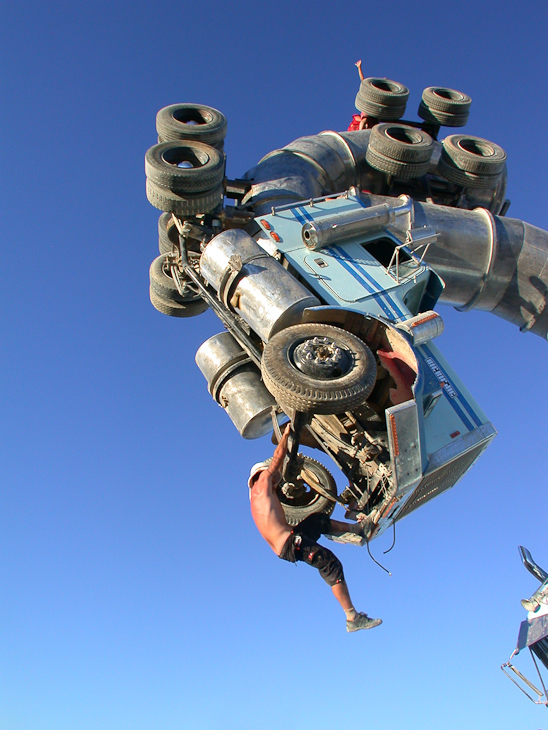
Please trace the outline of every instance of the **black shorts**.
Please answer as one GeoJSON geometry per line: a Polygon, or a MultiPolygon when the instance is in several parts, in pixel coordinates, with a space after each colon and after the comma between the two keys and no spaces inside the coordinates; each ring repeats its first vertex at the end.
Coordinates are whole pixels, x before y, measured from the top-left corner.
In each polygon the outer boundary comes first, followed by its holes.
{"type": "Polygon", "coordinates": [[[286,540],[279,557],[290,562],[302,561],[318,569],[323,579],[331,586],[341,583],[344,579],[342,564],[331,551],[317,543],[320,536],[329,532],[330,526],[330,518],[324,514],[317,513],[310,516],[294,527],[292,533],[286,540]]]}

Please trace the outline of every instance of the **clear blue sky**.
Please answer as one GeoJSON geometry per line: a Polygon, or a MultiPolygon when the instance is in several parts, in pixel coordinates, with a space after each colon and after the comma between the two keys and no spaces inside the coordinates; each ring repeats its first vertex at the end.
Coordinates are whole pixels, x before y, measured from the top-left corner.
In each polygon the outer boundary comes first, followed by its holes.
{"type": "Polygon", "coordinates": [[[148,301],[148,266],[157,253],[157,212],[145,199],[143,157],[155,140],[155,112],[169,103],[196,102],[218,107],[228,117],[228,174],[237,178],[268,152],[303,135],[348,127],[358,83],[354,62],[361,57],[365,73],[400,80],[412,90],[407,115],[414,116],[423,87],[443,84],[469,93],[474,100],[467,131],[497,142],[508,152],[510,215],[546,229],[547,10],[545,4],[528,2],[401,3],[251,2],[55,3],[19,1],[0,10],[0,187],[2,366],[0,462],[0,729],[5,730],[265,730],[318,728],[547,730],[546,711],[529,703],[498,669],[512,650],[524,613],[518,601],[537,587],[518,559],[517,544],[526,544],[541,565],[548,565],[546,530],[546,342],[488,314],[441,310],[447,328],[438,345],[499,430],[498,438],[460,484],[398,524],[396,548],[385,557],[391,534],[371,543],[372,552],[394,573],[390,578],[370,561],[365,549],[338,546],[356,605],[385,621],[376,631],[347,635],[340,610],[315,572],[278,561],[254,530],[245,485],[249,465],[271,454],[269,438],[245,443],[220,408],[214,404],[193,358],[200,343],[223,328],[211,313],[186,322],[157,314],[148,301]]]}

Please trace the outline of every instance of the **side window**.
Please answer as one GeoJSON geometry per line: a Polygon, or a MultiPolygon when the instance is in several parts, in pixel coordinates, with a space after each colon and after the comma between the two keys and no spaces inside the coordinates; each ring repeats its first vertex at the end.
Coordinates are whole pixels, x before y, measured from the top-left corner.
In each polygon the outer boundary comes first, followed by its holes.
{"type": "MultiPolygon", "coordinates": [[[[386,268],[395,263],[394,253],[397,245],[392,239],[386,237],[362,244],[362,247],[382,265],[386,268]]],[[[399,263],[401,264],[412,260],[412,259],[407,252],[400,248],[399,253],[399,263]]]]}

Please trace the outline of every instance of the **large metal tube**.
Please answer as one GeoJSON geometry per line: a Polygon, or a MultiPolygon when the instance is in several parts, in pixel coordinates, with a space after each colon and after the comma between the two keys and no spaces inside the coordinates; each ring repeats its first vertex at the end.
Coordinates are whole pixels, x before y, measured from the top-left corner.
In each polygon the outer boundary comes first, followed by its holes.
{"type": "MultiPolygon", "coordinates": [[[[494,215],[485,208],[469,210],[414,201],[415,227],[428,226],[438,233],[437,241],[429,246],[424,259],[444,280],[446,285],[440,301],[464,310],[479,309],[492,312],[526,330],[546,338],[548,333],[548,233],[524,222],[494,215]]],[[[364,159],[369,139],[369,130],[342,133],[324,132],[316,136],[300,138],[283,149],[274,151],[261,160],[245,177],[254,181],[246,201],[258,215],[269,212],[271,207],[343,191],[354,185],[370,190],[375,190],[376,171],[371,170],[364,159]]],[[[505,194],[506,178],[504,173],[496,187],[489,191],[466,190],[469,206],[487,206],[493,211],[499,211],[505,194]]],[[[371,205],[394,204],[394,197],[367,194],[363,199],[371,205]]],[[[440,146],[438,142],[431,163],[431,171],[435,170],[440,146]]]]}
{"type": "Polygon", "coordinates": [[[294,201],[319,197],[332,192],[340,192],[358,184],[365,165],[365,152],[370,130],[354,132],[357,137],[353,147],[339,135],[333,132],[324,132],[315,136],[301,138],[281,149],[267,154],[257,165],[245,174],[244,178],[254,181],[249,195],[243,202],[251,204],[256,214],[265,214],[270,212],[271,207],[283,205],[294,201]]]}
{"type": "Polygon", "coordinates": [[[446,286],[439,300],[464,311],[478,309],[491,312],[517,325],[524,331],[530,331],[546,339],[548,332],[548,313],[546,309],[548,289],[548,233],[524,222],[493,215],[484,209],[469,211],[415,202],[415,225],[429,225],[439,234],[436,244],[430,246],[424,259],[444,279],[446,286]]]}

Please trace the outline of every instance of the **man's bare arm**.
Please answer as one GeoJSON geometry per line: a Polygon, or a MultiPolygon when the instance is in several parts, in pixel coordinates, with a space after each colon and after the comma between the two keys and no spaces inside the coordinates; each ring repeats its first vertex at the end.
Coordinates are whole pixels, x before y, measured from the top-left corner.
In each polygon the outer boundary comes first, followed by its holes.
{"type": "Polygon", "coordinates": [[[288,441],[290,433],[290,424],[287,424],[286,428],[284,431],[282,438],[276,448],[271,462],[267,470],[268,475],[273,478],[277,475],[279,476],[278,481],[281,477],[281,469],[288,450],[288,441]]]}

